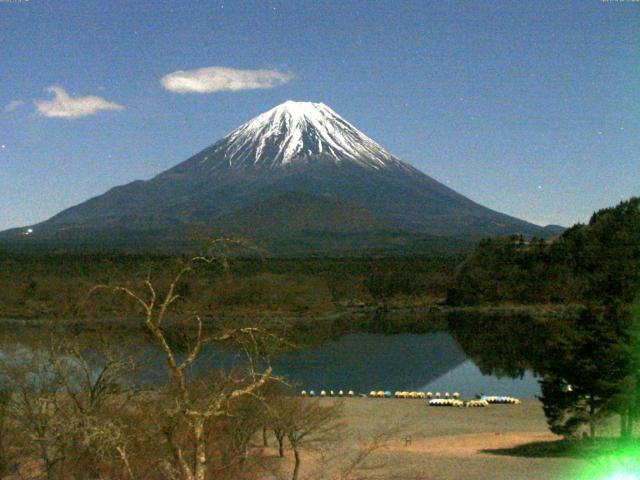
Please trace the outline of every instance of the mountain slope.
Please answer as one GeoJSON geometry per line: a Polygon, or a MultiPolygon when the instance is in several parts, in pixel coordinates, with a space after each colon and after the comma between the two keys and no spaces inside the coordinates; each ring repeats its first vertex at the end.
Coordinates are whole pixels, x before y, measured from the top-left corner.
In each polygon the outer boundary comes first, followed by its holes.
{"type": "Polygon", "coordinates": [[[299,192],[288,192],[265,199],[219,218],[210,226],[221,233],[248,236],[256,235],[261,237],[287,235],[308,232],[333,232],[343,234],[353,234],[386,230],[391,230],[391,226],[371,213],[367,209],[350,204],[336,197],[320,196],[299,192]]]}
{"type": "MultiPolygon", "coordinates": [[[[486,208],[457,193],[394,156],[323,104],[303,102],[286,102],[244,124],[216,143],[183,162],[147,181],[137,181],[111,189],[106,193],[63,211],[45,222],[32,226],[32,237],[70,239],[97,231],[133,231],[139,236],[146,231],[162,231],[179,236],[195,225],[206,225],[225,230],[225,225],[244,225],[243,230],[249,236],[268,233],[272,236],[308,224],[322,227],[320,231],[339,232],[345,218],[351,219],[348,223],[376,223],[385,227],[415,234],[457,236],[475,236],[518,233],[548,237],[549,232],[540,227],[486,208]],[[265,207],[264,202],[274,198],[284,199],[291,192],[308,195],[296,199],[309,201],[316,218],[309,224],[308,211],[299,205],[284,215],[283,207],[265,207]],[[267,228],[251,228],[260,223],[258,216],[267,214],[266,209],[281,208],[280,221],[267,228]],[[336,222],[341,213],[344,219],[336,222]]],[[[16,229],[1,236],[19,238],[25,229],[16,229]]]]}

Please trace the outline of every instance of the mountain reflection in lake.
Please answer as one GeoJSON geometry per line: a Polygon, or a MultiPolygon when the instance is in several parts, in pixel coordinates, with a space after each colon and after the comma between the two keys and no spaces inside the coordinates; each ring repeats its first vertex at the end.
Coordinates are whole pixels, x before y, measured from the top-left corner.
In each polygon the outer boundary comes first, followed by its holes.
{"type": "MultiPolygon", "coordinates": [[[[365,333],[350,334],[315,347],[278,355],[271,360],[275,374],[283,376],[298,389],[331,390],[353,390],[359,393],[366,393],[372,390],[383,390],[459,392],[467,398],[479,393],[512,395],[525,398],[540,393],[536,378],[528,372],[516,379],[491,375],[483,375],[450,334],[445,332],[427,334],[400,334],[392,335],[365,333]]],[[[244,357],[240,354],[214,346],[207,346],[193,366],[192,373],[197,376],[222,368],[226,369],[244,364],[244,357]]],[[[160,351],[150,343],[134,346],[138,357],[144,360],[144,374],[145,379],[164,378],[164,359],[160,351]]],[[[37,342],[28,342],[31,349],[37,348],[37,342]]]]}
{"type": "Polygon", "coordinates": [[[466,398],[478,393],[493,393],[531,397],[539,392],[538,384],[532,374],[526,374],[520,379],[501,378],[491,375],[483,375],[457,344],[449,333],[438,332],[418,335],[412,334],[384,335],[380,334],[352,334],[315,348],[281,356],[273,360],[274,371],[283,375],[305,388],[344,390],[352,389],[361,392],[373,390],[442,391],[459,392],[466,398]]]}

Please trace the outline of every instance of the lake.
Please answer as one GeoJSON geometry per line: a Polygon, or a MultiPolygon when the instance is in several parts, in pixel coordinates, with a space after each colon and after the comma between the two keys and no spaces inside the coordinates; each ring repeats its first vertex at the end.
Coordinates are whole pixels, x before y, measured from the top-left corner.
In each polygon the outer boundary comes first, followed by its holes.
{"type": "MultiPolygon", "coordinates": [[[[526,372],[519,378],[499,377],[495,375],[484,375],[447,331],[425,334],[398,334],[392,335],[368,333],[349,334],[317,346],[275,356],[271,362],[275,374],[283,376],[299,390],[353,390],[358,393],[367,393],[372,390],[451,392],[460,392],[466,399],[478,394],[510,395],[522,398],[530,398],[540,393],[537,381],[533,374],[526,372]]],[[[192,368],[193,374],[201,375],[213,370],[239,365],[243,362],[243,355],[211,345],[204,349],[192,368]]],[[[161,352],[151,343],[137,343],[134,349],[144,361],[146,378],[163,377],[165,364],[161,352]]],[[[28,329],[20,335],[12,337],[11,343],[17,342],[30,349],[37,349],[40,341],[34,340],[33,329],[28,329]],[[29,341],[16,341],[23,335],[29,335],[29,341]]]]}
{"type": "Polygon", "coordinates": [[[480,393],[506,395],[528,398],[540,393],[536,378],[529,372],[516,379],[482,374],[448,332],[438,332],[429,334],[405,334],[389,335],[362,333],[348,335],[317,347],[277,357],[273,362],[274,371],[281,374],[306,389],[323,390],[352,390],[360,392],[368,392],[372,390],[408,391],[457,392],[468,398],[480,393]]]}

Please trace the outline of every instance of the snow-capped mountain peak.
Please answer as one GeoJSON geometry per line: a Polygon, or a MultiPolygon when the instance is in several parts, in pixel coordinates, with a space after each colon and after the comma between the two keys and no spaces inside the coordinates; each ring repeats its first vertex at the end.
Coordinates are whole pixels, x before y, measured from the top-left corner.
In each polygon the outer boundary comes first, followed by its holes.
{"type": "Polygon", "coordinates": [[[286,102],[247,122],[221,140],[150,179],[118,186],[101,195],[61,212],[45,222],[0,234],[0,241],[48,241],[90,246],[92,240],[98,245],[107,237],[117,245],[138,248],[145,242],[155,251],[162,243],[182,249],[191,244],[188,238],[193,230],[216,236],[230,234],[265,240],[288,254],[302,250],[316,254],[326,248],[330,251],[354,252],[358,249],[372,252],[388,248],[393,252],[422,247],[423,240],[431,242],[424,234],[466,236],[511,234],[516,232],[544,237],[550,235],[545,229],[483,207],[393,156],[322,103],[286,102]]]}
{"type": "Polygon", "coordinates": [[[405,163],[387,152],[379,145],[350,124],[327,106],[321,103],[287,101],[259,115],[232,132],[214,146],[214,151],[224,151],[225,160],[231,167],[247,167],[276,168],[299,162],[307,162],[319,156],[329,158],[337,163],[349,161],[364,167],[377,169],[398,166],[409,167],[405,163]]]}

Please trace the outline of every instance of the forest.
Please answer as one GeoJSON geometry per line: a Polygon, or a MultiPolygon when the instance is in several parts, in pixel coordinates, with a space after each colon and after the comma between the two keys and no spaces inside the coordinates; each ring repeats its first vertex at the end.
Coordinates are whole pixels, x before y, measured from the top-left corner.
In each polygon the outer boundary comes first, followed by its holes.
{"type": "Polygon", "coordinates": [[[484,305],[506,303],[530,304],[561,303],[568,307],[566,313],[557,317],[523,316],[504,322],[466,320],[452,324],[460,342],[487,371],[499,371],[514,375],[529,369],[540,375],[541,399],[552,432],[570,437],[580,432],[581,426],[588,425],[588,437],[595,438],[598,424],[615,414],[620,417],[620,437],[631,438],[640,412],[640,198],[633,198],[618,205],[595,212],[587,225],[575,225],[553,242],[528,241],[520,237],[484,240],[463,263],[448,294],[450,304],[484,305]]]}
{"type": "MultiPolygon", "coordinates": [[[[388,305],[432,305],[443,301],[453,278],[453,273],[463,256],[430,257],[424,256],[369,258],[310,258],[288,259],[255,256],[229,259],[229,273],[225,273],[217,266],[203,265],[181,284],[181,307],[199,311],[203,315],[238,315],[259,311],[271,314],[292,315],[324,314],[343,310],[388,305]]],[[[148,277],[161,284],[166,283],[174,272],[190,257],[107,254],[26,254],[6,253],[0,257],[0,318],[53,319],[101,318],[130,315],[136,312],[130,305],[103,299],[88,300],[88,293],[94,285],[101,283],[124,283],[141,286],[148,277]]]]}
{"type": "Polygon", "coordinates": [[[595,297],[614,298],[624,303],[631,303],[638,291],[640,275],[640,198],[636,197],[609,208],[602,209],[593,214],[588,224],[578,224],[565,231],[561,236],[551,240],[527,239],[521,236],[485,239],[461,264],[447,295],[449,304],[467,305],[511,303],[515,304],[584,303],[595,297]]]}

